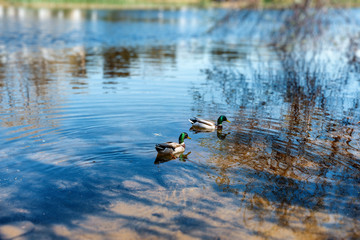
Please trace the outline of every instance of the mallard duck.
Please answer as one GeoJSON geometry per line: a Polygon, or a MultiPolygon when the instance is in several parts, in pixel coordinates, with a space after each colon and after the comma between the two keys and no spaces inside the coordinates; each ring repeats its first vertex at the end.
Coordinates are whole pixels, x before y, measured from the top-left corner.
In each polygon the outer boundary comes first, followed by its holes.
{"type": "Polygon", "coordinates": [[[226,116],[222,115],[218,118],[216,125],[213,121],[205,120],[198,118],[195,117],[188,120],[192,123],[192,127],[195,129],[198,129],[208,131],[212,131],[216,129],[222,129],[222,123],[225,121],[229,122],[231,121],[227,120],[226,116]]]}
{"type": "Polygon", "coordinates": [[[158,153],[161,154],[166,154],[174,156],[174,154],[181,153],[185,151],[185,146],[184,139],[191,139],[186,132],[184,132],[180,134],[179,139],[179,143],[173,142],[169,142],[158,144],[156,144],[155,148],[158,153]]]}

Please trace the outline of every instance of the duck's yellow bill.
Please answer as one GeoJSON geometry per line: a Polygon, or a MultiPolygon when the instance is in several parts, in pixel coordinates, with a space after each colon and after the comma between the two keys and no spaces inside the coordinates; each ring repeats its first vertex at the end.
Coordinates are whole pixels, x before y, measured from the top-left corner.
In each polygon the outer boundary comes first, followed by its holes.
{"type": "Polygon", "coordinates": [[[187,137],[187,139],[192,139],[189,137],[187,137]]]}
{"type": "Polygon", "coordinates": [[[230,123],[231,123],[229,120],[225,120],[230,123]]]}

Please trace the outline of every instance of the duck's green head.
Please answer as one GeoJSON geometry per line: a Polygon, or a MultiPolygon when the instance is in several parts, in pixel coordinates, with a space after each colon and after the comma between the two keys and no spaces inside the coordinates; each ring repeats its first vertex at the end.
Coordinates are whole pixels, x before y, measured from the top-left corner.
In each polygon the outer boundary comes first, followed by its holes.
{"type": "Polygon", "coordinates": [[[223,122],[224,121],[231,123],[230,122],[226,117],[227,116],[222,115],[218,118],[217,123],[218,124],[216,125],[221,126],[223,122]]]}
{"type": "Polygon", "coordinates": [[[179,138],[179,142],[181,145],[184,141],[184,139],[191,139],[186,132],[184,132],[180,134],[179,138]]]}

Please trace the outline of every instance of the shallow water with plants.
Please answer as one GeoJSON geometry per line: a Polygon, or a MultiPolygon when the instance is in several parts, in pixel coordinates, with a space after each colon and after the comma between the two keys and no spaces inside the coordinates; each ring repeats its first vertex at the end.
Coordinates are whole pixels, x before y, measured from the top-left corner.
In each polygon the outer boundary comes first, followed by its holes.
{"type": "Polygon", "coordinates": [[[360,239],[360,112],[359,108],[360,88],[359,9],[298,12],[294,11],[210,10],[195,9],[132,11],[25,9],[27,8],[0,8],[0,219],[0,239],[172,239],[360,239]],[[192,139],[186,139],[186,151],[176,159],[158,160],[154,144],[178,140],[180,132],[187,132],[192,139]],[[223,123],[223,131],[197,132],[190,130],[189,118],[194,117],[216,120],[220,115],[225,115],[232,123],[223,123]]]}

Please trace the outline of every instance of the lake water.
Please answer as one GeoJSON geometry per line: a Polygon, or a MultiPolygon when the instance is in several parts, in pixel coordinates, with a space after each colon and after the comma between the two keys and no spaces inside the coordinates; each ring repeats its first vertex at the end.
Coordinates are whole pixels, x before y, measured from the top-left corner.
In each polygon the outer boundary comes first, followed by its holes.
{"type": "Polygon", "coordinates": [[[360,67],[359,10],[329,10],[321,18],[313,12],[304,17],[289,11],[238,11],[193,9],[132,11],[26,9],[22,8],[0,8],[0,239],[360,239],[360,109],[360,67]],[[186,141],[185,156],[168,161],[156,161],[155,144],[178,139],[180,133],[186,131],[192,139],[186,141]],[[215,120],[224,114],[232,123],[224,123],[223,132],[196,133],[190,130],[189,118],[194,116],[215,120]]]}

